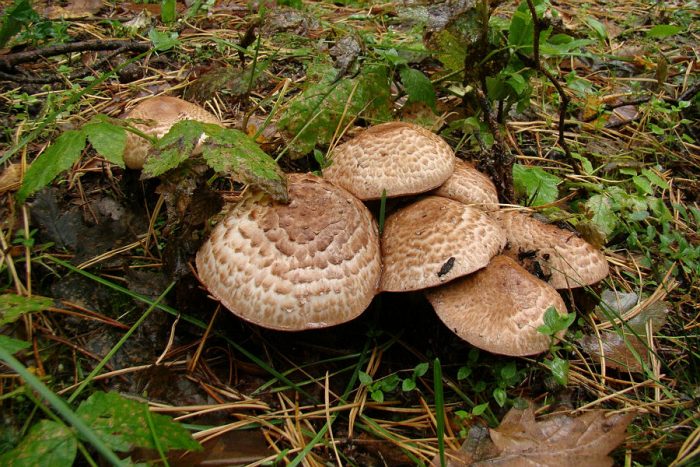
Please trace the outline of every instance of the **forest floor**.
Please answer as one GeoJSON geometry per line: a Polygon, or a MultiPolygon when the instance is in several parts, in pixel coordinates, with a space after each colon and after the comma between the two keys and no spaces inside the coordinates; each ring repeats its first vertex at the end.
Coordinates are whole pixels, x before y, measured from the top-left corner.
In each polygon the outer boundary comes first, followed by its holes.
{"type": "Polygon", "coordinates": [[[87,0],[16,2],[5,7],[0,28],[0,427],[0,465],[89,465],[143,462],[177,465],[479,465],[523,465],[698,465],[700,461],[700,240],[700,62],[700,7],[697,2],[531,1],[539,19],[535,25],[527,3],[504,2],[485,11],[485,2],[462,0],[437,2],[166,0],[160,3],[87,0]],[[360,318],[331,328],[292,333],[264,329],[235,317],[209,297],[194,275],[194,255],[224,200],[236,200],[245,181],[262,185],[270,181],[249,166],[249,179],[206,171],[199,182],[189,177],[190,165],[156,178],[123,167],[124,130],[115,119],[147,97],[175,95],[205,107],[229,127],[243,131],[287,173],[323,169],[333,146],[372,124],[396,119],[420,124],[443,137],[461,158],[472,161],[498,180],[502,199],[525,206],[578,233],[605,253],[611,273],[602,283],[562,294],[576,318],[562,341],[540,356],[510,357],[481,352],[456,336],[440,321],[422,293],[380,294],[360,318]]]}

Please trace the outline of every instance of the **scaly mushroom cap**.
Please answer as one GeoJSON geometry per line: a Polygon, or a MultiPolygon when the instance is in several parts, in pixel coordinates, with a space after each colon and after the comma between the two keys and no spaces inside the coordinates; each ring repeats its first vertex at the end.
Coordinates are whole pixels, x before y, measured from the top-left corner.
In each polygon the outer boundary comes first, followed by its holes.
{"type": "Polygon", "coordinates": [[[508,238],[508,245],[504,253],[520,262],[527,269],[545,279],[553,288],[560,289],[581,287],[595,283],[605,278],[609,273],[609,267],[605,255],[574,233],[539,221],[526,214],[514,211],[501,211],[494,214],[499,220],[508,238]]]}
{"type": "Polygon", "coordinates": [[[436,190],[432,194],[452,199],[468,205],[473,205],[483,210],[489,211],[498,209],[498,196],[496,188],[494,184],[488,176],[478,171],[471,163],[458,159],[456,159],[454,173],[436,190]]]}
{"type": "Polygon", "coordinates": [[[384,267],[381,284],[381,291],[405,291],[418,290],[438,285],[485,267],[493,256],[499,253],[506,243],[505,234],[497,223],[480,210],[450,199],[436,196],[429,196],[395,212],[386,219],[381,242],[384,267]]]}
{"type": "Polygon", "coordinates": [[[493,258],[487,267],[473,274],[456,280],[448,284],[426,291],[426,295],[440,318],[455,334],[477,347],[493,353],[514,356],[532,355],[546,351],[549,347],[550,337],[538,332],[537,328],[542,325],[545,311],[550,307],[554,307],[561,314],[566,313],[566,307],[561,297],[555,289],[535,277],[508,257],[500,255],[493,258]]]}
{"type": "Polygon", "coordinates": [[[348,192],[310,174],[288,174],[289,204],[282,204],[259,192],[249,192],[215,228],[196,256],[198,274],[210,293],[237,316],[264,327],[281,330],[298,330],[326,327],[353,319],[365,310],[376,293],[381,273],[381,264],[377,226],[369,210],[348,192]]]}
{"type": "Polygon", "coordinates": [[[437,135],[417,125],[400,122],[391,122],[370,127],[351,140],[333,149],[331,166],[324,170],[324,178],[346,189],[362,200],[380,199],[385,189],[387,198],[425,192],[440,186],[453,173],[455,160],[454,153],[448,144],[437,135]]]}
{"type": "MultiPolygon", "coordinates": [[[[145,133],[159,138],[166,134],[175,123],[184,120],[193,120],[205,123],[221,125],[221,121],[214,115],[197,105],[175,97],[165,96],[157,96],[142,101],[130,110],[124,117],[133,119],[144,120],[143,123],[131,122],[134,127],[145,133]]],[[[150,147],[149,143],[143,138],[131,132],[127,132],[126,147],[124,153],[124,162],[127,167],[133,169],[142,169],[150,147]]]]}

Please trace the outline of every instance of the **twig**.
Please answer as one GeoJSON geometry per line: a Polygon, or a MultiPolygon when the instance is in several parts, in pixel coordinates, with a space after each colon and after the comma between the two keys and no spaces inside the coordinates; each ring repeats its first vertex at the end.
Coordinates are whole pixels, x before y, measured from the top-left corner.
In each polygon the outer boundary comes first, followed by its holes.
{"type": "Polygon", "coordinates": [[[86,41],[75,42],[64,44],[60,44],[34,50],[7,54],[0,57],[0,69],[7,71],[13,70],[16,65],[33,62],[40,58],[43,58],[77,52],[113,50],[145,52],[150,49],[151,45],[145,42],[140,42],[129,40],[88,40],[86,41]]]}
{"type": "Polygon", "coordinates": [[[540,57],[540,46],[539,39],[543,24],[537,14],[533,0],[526,0],[532,17],[533,25],[533,57],[531,58],[517,52],[518,57],[529,67],[535,69],[540,72],[554,85],[560,98],[559,107],[558,138],[558,143],[564,152],[568,161],[572,166],[577,175],[581,174],[580,162],[573,158],[564,136],[565,126],[565,119],[569,103],[569,99],[563,87],[550,71],[542,64],[540,57]]]}

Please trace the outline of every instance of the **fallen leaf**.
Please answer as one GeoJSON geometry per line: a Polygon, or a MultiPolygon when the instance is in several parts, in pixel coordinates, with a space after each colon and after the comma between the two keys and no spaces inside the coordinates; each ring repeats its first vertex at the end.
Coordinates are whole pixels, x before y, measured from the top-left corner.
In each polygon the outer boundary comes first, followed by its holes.
{"type": "Polygon", "coordinates": [[[0,172],[0,195],[6,192],[11,191],[16,191],[21,186],[22,178],[22,170],[20,164],[9,164],[5,169],[0,172]]]}
{"type": "Polygon", "coordinates": [[[593,467],[613,465],[613,460],[607,455],[625,440],[627,426],[633,418],[634,414],[617,414],[607,417],[606,411],[598,410],[585,413],[577,417],[565,415],[555,415],[536,422],[532,406],[525,410],[511,409],[505,417],[498,428],[490,430],[491,439],[501,452],[497,457],[474,463],[474,466],[496,465],[503,466],[553,466],[571,465],[593,467]]]}
{"type": "Polygon", "coordinates": [[[600,359],[604,356],[605,366],[608,368],[636,373],[641,373],[645,370],[640,359],[648,365],[649,363],[646,344],[637,337],[630,334],[624,337],[614,332],[602,332],[600,335],[600,342],[595,335],[587,335],[579,340],[579,344],[584,351],[595,359],[600,359]],[[636,353],[639,357],[635,356],[636,353]]]}
{"type": "Polygon", "coordinates": [[[78,19],[91,17],[98,13],[103,8],[102,0],[73,0],[62,6],[53,5],[46,7],[45,12],[48,19],[78,19]]]}

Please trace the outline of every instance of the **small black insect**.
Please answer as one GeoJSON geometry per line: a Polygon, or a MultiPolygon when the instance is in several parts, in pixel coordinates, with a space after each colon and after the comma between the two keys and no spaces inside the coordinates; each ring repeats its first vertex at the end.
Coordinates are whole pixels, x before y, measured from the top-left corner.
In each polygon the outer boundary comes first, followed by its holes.
{"type": "Polygon", "coordinates": [[[546,282],[551,278],[551,274],[545,274],[539,262],[533,260],[531,268],[532,269],[531,273],[540,279],[546,282]]]}
{"type": "Polygon", "coordinates": [[[523,251],[518,252],[518,259],[519,261],[523,261],[527,259],[531,259],[535,257],[537,255],[538,251],[539,250],[527,250],[523,251]]]}
{"type": "Polygon", "coordinates": [[[454,265],[455,261],[455,257],[450,257],[442,266],[439,272],[437,273],[438,277],[441,277],[445,275],[450,272],[454,265]]]}

